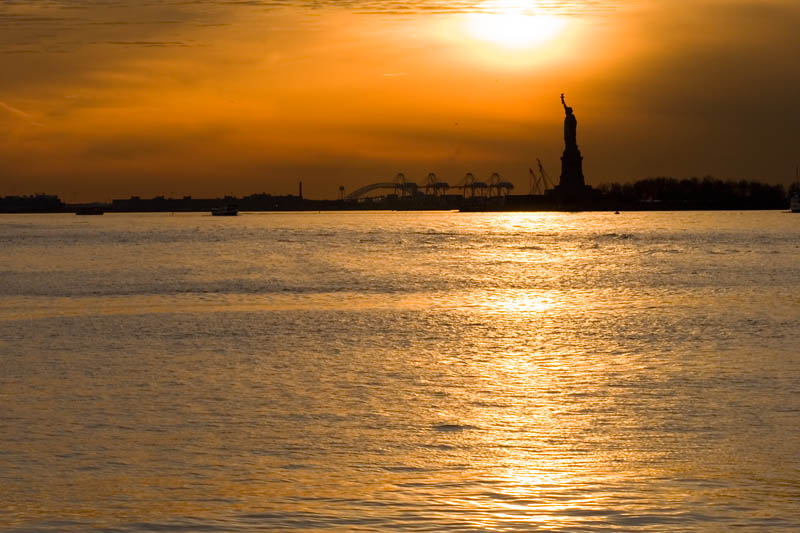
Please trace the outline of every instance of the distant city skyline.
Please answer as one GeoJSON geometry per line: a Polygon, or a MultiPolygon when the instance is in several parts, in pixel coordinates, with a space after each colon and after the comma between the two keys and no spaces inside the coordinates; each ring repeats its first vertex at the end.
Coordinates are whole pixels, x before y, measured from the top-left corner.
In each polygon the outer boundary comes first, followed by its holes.
{"type": "Polygon", "coordinates": [[[523,193],[528,184],[528,169],[540,158],[551,176],[557,178],[561,164],[563,116],[559,95],[565,93],[579,120],[578,138],[586,183],[626,182],[650,176],[702,176],[791,184],[800,158],[800,108],[797,104],[800,5],[791,0],[674,2],[629,0],[592,2],[476,1],[308,2],[159,2],[127,6],[91,0],[0,4],[0,66],[5,74],[0,89],[0,195],[48,192],[70,201],[106,200],[134,195],[211,196],[255,193],[294,194],[301,179],[308,198],[337,198],[341,184],[349,191],[372,182],[390,180],[399,172],[421,184],[430,171],[454,185],[469,171],[484,180],[496,171],[523,193]]]}

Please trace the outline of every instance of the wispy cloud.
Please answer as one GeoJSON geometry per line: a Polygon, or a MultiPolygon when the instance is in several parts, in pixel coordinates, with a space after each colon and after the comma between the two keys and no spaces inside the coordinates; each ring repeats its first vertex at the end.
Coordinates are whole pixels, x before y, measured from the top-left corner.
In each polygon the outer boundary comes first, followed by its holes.
{"type": "Polygon", "coordinates": [[[7,103],[0,101],[0,107],[9,113],[16,116],[27,119],[30,119],[30,115],[27,113],[21,110],[7,104],[7,103]]]}
{"type": "Polygon", "coordinates": [[[0,100],[0,110],[6,111],[6,114],[10,115],[26,122],[31,125],[38,126],[42,126],[42,124],[35,121],[33,117],[28,113],[10,105],[0,100]]]}

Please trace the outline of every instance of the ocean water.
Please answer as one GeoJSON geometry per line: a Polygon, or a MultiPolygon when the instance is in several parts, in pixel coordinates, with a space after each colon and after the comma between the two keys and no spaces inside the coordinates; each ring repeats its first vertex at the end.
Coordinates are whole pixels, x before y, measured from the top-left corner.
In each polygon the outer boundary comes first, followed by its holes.
{"type": "Polygon", "coordinates": [[[262,531],[283,529],[394,530],[792,530],[800,530],[800,215],[772,212],[459,214],[461,213],[247,213],[231,219],[201,214],[0,215],[0,529],[26,531],[262,531]]]}

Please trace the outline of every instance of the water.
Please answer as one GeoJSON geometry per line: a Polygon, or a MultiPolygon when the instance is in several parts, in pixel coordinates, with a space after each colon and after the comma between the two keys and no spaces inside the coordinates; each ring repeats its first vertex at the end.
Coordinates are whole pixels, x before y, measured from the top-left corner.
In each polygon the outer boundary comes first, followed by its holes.
{"type": "Polygon", "coordinates": [[[202,214],[141,214],[0,216],[0,528],[27,531],[234,531],[296,529],[518,530],[522,529],[793,530],[800,528],[800,268],[800,216],[777,212],[725,213],[521,214],[395,213],[250,214],[222,219],[202,214]]]}

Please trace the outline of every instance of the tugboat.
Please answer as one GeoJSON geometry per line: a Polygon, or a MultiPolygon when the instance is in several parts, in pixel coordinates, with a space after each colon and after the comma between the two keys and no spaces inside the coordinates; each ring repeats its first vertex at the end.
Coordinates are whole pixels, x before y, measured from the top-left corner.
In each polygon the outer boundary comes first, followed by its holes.
{"type": "Polygon", "coordinates": [[[238,206],[233,204],[228,204],[228,205],[212,208],[211,212],[212,216],[238,216],[238,206]]]}

